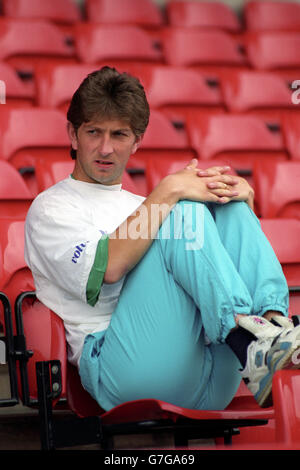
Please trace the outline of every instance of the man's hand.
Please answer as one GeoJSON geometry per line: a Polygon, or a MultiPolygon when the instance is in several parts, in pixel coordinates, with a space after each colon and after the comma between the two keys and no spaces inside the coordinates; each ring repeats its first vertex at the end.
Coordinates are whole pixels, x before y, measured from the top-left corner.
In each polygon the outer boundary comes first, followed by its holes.
{"type": "Polygon", "coordinates": [[[240,201],[246,201],[253,210],[254,191],[246,180],[238,176],[227,174],[230,169],[230,166],[214,166],[204,170],[198,167],[198,160],[195,158],[190,161],[186,167],[181,170],[166,177],[166,180],[175,187],[178,193],[178,199],[187,199],[205,202],[212,202],[225,204],[233,200],[240,201]]]}
{"type": "Polygon", "coordinates": [[[226,203],[233,200],[238,201],[245,201],[253,211],[254,209],[254,191],[246,179],[236,175],[225,175],[231,168],[228,166],[221,167],[216,165],[215,167],[211,167],[205,170],[199,169],[197,175],[203,178],[210,178],[207,183],[207,187],[216,195],[221,199],[220,203],[226,203]]]}

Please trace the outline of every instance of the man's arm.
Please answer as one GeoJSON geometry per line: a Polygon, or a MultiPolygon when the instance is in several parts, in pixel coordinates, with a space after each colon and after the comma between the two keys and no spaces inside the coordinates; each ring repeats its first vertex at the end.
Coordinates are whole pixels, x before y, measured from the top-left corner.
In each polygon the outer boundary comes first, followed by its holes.
{"type": "Polygon", "coordinates": [[[146,252],[150,246],[161,225],[176,203],[180,200],[185,199],[203,202],[212,202],[224,204],[235,198],[239,198],[239,191],[233,186],[239,182],[234,176],[224,174],[226,168],[216,168],[207,172],[207,176],[198,174],[197,160],[193,159],[188,166],[176,173],[165,176],[134,214],[130,216],[110,236],[108,244],[108,262],[103,282],[110,283],[118,281],[136,265],[146,252]],[[209,188],[209,183],[217,185],[209,188]],[[138,237],[136,229],[138,225],[138,237]]]}

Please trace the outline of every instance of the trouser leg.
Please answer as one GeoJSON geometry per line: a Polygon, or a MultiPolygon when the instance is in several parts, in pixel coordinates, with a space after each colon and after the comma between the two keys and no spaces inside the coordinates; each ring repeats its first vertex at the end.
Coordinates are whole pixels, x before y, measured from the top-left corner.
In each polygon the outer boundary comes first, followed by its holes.
{"type": "Polygon", "coordinates": [[[245,283],[252,299],[253,305],[253,314],[262,316],[267,310],[277,310],[288,316],[288,304],[289,300],[287,283],[280,264],[269,242],[261,229],[259,220],[246,203],[238,203],[234,202],[224,206],[213,204],[208,205],[216,224],[219,235],[225,248],[241,277],[245,283]]]}

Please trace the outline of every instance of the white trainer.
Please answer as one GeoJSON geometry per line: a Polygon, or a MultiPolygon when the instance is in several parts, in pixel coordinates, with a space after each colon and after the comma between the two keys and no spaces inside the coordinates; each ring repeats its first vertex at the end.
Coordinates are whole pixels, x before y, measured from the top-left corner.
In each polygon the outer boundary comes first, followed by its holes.
{"type": "Polygon", "coordinates": [[[249,331],[256,336],[257,340],[252,341],[248,347],[246,367],[240,372],[247,386],[253,394],[256,400],[261,407],[272,406],[272,381],[274,373],[278,370],[285,369],[300,369],[300,326],[289,328],[275,326],[264,318],[255,316],[242,316],[239,321],[239,325],[249,331]]]}
{"type": "Polygon", "coordinates": [[[286,317],[282,315],[274,315],[272,318],[272,322],[274,321],[277,325],[282,327],[283,328],[290,329],[294,328],[294,324],[291,318],[286,317]]]}

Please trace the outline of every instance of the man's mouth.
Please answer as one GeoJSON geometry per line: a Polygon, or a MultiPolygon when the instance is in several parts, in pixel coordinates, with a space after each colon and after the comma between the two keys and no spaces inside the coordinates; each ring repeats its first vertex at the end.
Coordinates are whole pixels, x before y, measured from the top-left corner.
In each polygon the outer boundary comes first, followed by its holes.
{"type": "Polygon", "coordinates": [[[96,165],[102,168],[103,167],[107,168],[113,165],[113,162],[112,161],[104,160],[95,160],[96,165]]]}

